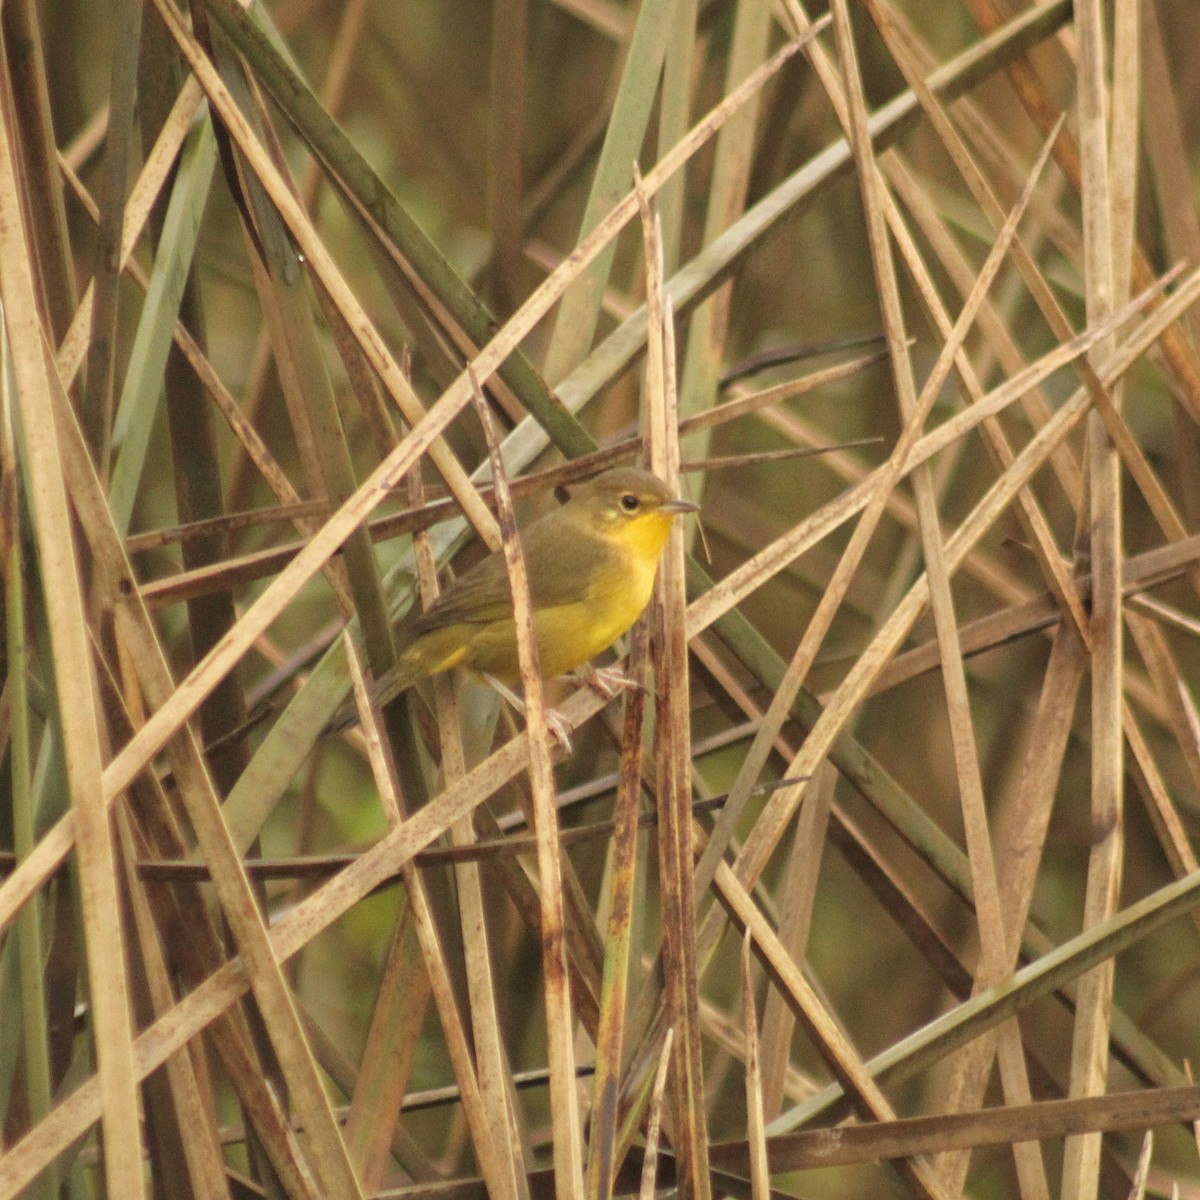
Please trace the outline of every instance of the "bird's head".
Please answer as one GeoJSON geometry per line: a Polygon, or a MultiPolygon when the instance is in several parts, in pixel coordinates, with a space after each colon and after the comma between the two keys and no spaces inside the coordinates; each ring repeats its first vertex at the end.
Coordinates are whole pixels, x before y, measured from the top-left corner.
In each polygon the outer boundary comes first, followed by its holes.
{"type": "Polygon", "coordinates": [[[574,514],[593,532],[643,559],[656,559],[664,547],[674,518],[684,513],[697,511],[698,505],[676,497],[663,481],[649,472],[634,468],[618,468],[606,472],[582,484],[573,491],[569,504],[574,514]]]}

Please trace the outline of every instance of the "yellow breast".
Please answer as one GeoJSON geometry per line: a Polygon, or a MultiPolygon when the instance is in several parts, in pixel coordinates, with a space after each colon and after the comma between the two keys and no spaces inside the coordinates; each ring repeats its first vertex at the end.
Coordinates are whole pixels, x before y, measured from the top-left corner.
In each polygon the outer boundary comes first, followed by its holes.
{"type": "Polygon", "coordinates": [[[629,630],[649,603],[661,551],[671,527],[671,518],[664,514],[648,514],[639,520],[631,521],[606,539],[610,553],[606,564],[591,577],[586,594],[579,602],[538,611],[536,621],[541,669],[547,677],[564,674],[591,660],[629,630]]]}

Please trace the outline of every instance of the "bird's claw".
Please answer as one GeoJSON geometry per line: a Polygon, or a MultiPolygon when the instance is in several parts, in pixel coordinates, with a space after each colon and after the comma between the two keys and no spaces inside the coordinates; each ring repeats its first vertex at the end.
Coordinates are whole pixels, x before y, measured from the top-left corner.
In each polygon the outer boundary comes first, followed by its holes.
{"type": "MultiPolygon", "coordinates": [[[[547,706],[544,711],[547,730],[569,755],[572,751],[569,725],[559,712],[547,706]]],[[[498,679],[490,675],[483,676],[503,699],[507,702],[523,717],[527,718],[526,706],[523,699],[498,679]]]]}
{"type": "Polygon", "coordinates": [[[552,708],[545,708],[545,714],[547,730],[551,735],[561,746],[568,756],[572,753],[572,745],[570,737],[570,727],[562,714],[552,708]]]}
{"type": "Polygon", "coordinates": [[[620,690],[641,688],[643,686],[617,667],[598,667],[591,666],[581,670],[578,674],[579,681],[595,690],[604,700],[611,700],[620,690]]]}

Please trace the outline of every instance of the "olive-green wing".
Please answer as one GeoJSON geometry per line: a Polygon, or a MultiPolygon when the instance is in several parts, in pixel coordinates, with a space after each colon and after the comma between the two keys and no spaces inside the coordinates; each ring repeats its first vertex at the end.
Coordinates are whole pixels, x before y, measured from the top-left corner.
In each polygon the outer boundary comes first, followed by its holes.
{"type": "MultiPolygon", "coordinates": [[[[522,538],[534,609],[552,608],[576,602],[582,598],[581,581],[591,578],[606,559],[607,551],[600,540],[579,531],[571,525],[544,519],[529,526],[522,538]]],[[[503,554],[497,551],[476,564],[452,583],[429,610],[415,620],[411,627],[413,637],[453,624],[485,624],[511,617],[513,608],[503,554]]]]}
{"type": "Polygon", "coordinates": [[[445,589],[428,611],[416,618],[411,627],[414,637],[451,625],[460,624],[483,624],[499,619],[512,612],[502,555],[493,554],[476,564],[445,589]]]}
{"type": "Polygon", "coordinates": [[[569,605],[586,599],[589,591],[587,581],[595,579],[600,570],[610,559],[611,551],[596,534],[579,528],[575,521],[539,522],[530,528],[524,542],[525,556],[534,608],[540,610],[569,605]]]}

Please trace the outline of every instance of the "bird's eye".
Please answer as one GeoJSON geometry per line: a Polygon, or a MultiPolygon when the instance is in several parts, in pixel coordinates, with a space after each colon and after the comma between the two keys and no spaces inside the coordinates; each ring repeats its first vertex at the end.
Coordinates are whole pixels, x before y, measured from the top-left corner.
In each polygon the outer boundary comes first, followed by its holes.
{"type": "Polygon", "coordinates": [[[627,513],[634,513],[640,508],[641,504],[640,500],[635,494],[629,493],[625,493],[620,498],[619,502],[622,509],[627,513]]]}

